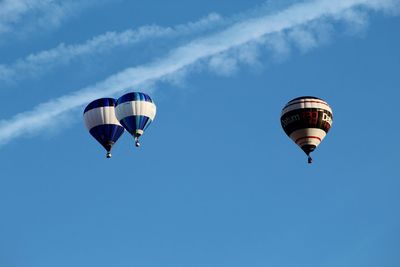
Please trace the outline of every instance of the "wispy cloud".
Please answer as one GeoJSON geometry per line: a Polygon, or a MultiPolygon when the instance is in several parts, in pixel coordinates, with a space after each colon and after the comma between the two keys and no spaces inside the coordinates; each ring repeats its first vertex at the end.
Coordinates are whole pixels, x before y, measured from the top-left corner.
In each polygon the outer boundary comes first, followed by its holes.
{"type": "Polygon", "coordinates": [[[72,1],[44,0],[4,0],[0,2],[0,35],[11,32],[20,32],[15,29],[30,30],[35,27],[46,28],[59,26],[67,17],[72,16],[73,13],[96,3],[92,0],[72,1]]]}
{"type": "Polygon", "coordinates": [[[172,27],[162,27],[154,25],[143,26],[137,29],[131,29],[120,32],[111,31],[95,37],[81,44],[69,45],[61,44],[52,49],[28,55],[26,58],[17,60],[16,62],[10,65],[0,65],[0,80],[9,81],[14,81],[25,78],[30,75],[37,77],[47,71],[57,66],[68,64],[73,60],[82,57],[101,53],[108,50],[124,46],[146,41],[157,38],[173,38],[178,36],[191,34],[201,32],[214,26],[223,19],[216,13],[212,13],[207,16],[197,21],[179,25],[172,27]]]}
{"type": "MultiPolygon", "coordinates": [[[[244,19],[222,31],[190,42],[173,50],[165,57],[149,64],[127,69],[110,77],[103,81],[88,87],[39,105],[32,110],[18,114],[8,120],[0,121],[0,142],[4,144],[29,132],[37,131],[51,125],[57,117],[62,116],[74,109],[78,108],[99,97],[114,95],[141,84],[165,79],[200,61],[211,62],[210,58],[232,51],[240,51],[241,47],[263,40],[270,35],[275,36],[314,23],[319,20],[335,19],[345,12],[361,8],[365,10],[388,10],[399,4],[399,0],[320,0],[294,5],[275,14],[244,19]]],[[[313,47],[313,42],[308,41],[309,37],[300,34],[301,43],[305,43],[307,47],[313,47]]]]}
{"type": "Polygon", "coordinates": [[[2,33],[10,30],[13,24],[18,23],[21,19],[23,15],[31,10],[40,9],[44,6],[41,1],[14,0],[5,0],[2,2],[0,2],[0,33],[2,33]]]}

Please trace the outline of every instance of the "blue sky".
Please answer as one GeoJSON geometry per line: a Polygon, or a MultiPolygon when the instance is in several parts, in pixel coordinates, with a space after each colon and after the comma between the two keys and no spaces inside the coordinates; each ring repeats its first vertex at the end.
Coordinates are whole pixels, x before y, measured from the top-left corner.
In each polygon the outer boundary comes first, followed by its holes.
{"type": "Polygon", "coordinates": [[[397,121],[400,80],[399,0],[233,1],[123,1],[40,1],[0,1],[0,95],[3,99],[0,120],[0,159],[2,172],[0,178],[0,266],[11,267],[118,266],[193,266],[240,267],[244,266],[393,267],[400,265],[400,237],[398,152],[400,147],[397,137],[400,127],[397,121]],[[105,151],[89,134],[82,122],[83,107],[97,97],[117,97],[135,89],[149,93],[157,104],[157,117],[142,139],[142,148],[136,149],[132,138],[126,132],[114,148],[112,160],[105,159],[105,151]],[[279,121],[281,109],[291,99],[302,95],[315,95],[329,102],[334,112],[333,126],[327,137],[313,154],[314,163],[309,166],[303,152],[284,134],[279,121]]]}

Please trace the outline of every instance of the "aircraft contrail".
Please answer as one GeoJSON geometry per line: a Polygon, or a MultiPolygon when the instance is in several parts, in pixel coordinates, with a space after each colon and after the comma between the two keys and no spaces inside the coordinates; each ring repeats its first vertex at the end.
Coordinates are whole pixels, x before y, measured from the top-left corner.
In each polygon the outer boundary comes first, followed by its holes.
{"type": "Polygon", "coordinates": [[[165,57],[148,64],[126,69],[96,84],[38,105],[32,110],[18,114],[8,120],[0,121],[0,142],[4,144],[29,132],[37,131],[52,124],[58,116],[61,116],[74,109],[82,106],[96,98],[113,95],[146,82],[157,81],[174,74],[199,61],[230,50],[262,38],[266,35],[285,31],[324,18],[339,19],[344,12],[357,8],[362,8],[372,10],[384,10],[392,8],[399,4],[399,0],[318,0],[294,5],[274,14],[253,18],[244,19],[219,32],[190,42],[173,50],[165,57]]]}
{"type": "Polygon", "coordinates": [[[222,17],[215,13],[212,13],[207,16],[196,21],[170,27],[162,27],[155,25],[142,26],[137,29],[130,29],[120,32],[111,31],[94,37],[83,43],[70,45],[60,44],[54,48],[31,54],[8,65],[0,65],[0,80],[9,81],[13,81],[23,79],[30,75],[34,75],[35,79],[46,71],[59,65],[65,65],[72,61],[73,59],[93,54],[99,53],[119,47],[147,41],[156,38],[164,38],[173,37],[190,34],[203,31],[222,21],[222,17]]]}

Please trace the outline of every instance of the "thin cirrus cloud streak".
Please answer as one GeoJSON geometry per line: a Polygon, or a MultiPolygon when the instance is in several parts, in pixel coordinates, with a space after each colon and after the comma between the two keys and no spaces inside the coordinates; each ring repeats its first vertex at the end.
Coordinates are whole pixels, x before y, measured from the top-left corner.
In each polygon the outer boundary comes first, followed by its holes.
{"type": "Polygon", "coordinates": [[[0,34],[11,30],[13,24],[18,23],[23,17],[27,13],[34,10],[41,10],[47,6],[44,1],[36,0],[5,0],[0,3],[0,34]]]}
{"type": "Polygon", "coordinates": [[[154,25],[143,26],[137,29],[131,29],[120,32],[108,32],[94,37],[81,44],[69,45],[61,44],[54,48],[29,55],[25,58],[18,60],[12,64],[8,65],[0,65],[0,80],[14,82],[18,79],[22,79],[29,75],[37,77],[54,67],[67,64],[76,58],[80,58],[89,55],[96,54],[119,47],[147,41],[151,39],[159,38],[176,37],[182,35],[187,35],[206,30],[215,26],[218,22],[222,22],[222,18],[217,13],[212,13],[207,16],[197,21],[171,27],[162,27],[154,25]]]}
{"type": "Polygon", "coordinates": [[[4,0],[0,2],[0,35],[13,32],[19,34],[25,30],[29,30],[37,27],[42,28],[58,27],[63,21],[77,13],[83,9],[93,5],[97,5],[108,0],[82,0],[72,1],[50,0],[4,0]]]}
{"type": "Polygon", "coordinates": [[[36,132],[51,125],[57,117],[64,116],[73,110],[86,104],[96,98],[112,95],[123,92],[129,88],[148,82],[152,82],[165,79],[200,61],[259,40],[270,34],[280,33],[304,25],[314,22],[319,19],[333,18],[334,19],[341,18],[343,14],[354,9],[360,8],[374,10],[388,10],[399,4],[399,0],[321,0],[294,5],[274,14],[253,18],[244,19],[234,24],[221,32],[197,39],[173,50],[165,57],[149,64],[126,69],[96,84],[38,105],[33,110],[18,114],[8,120],[0,121],[0,143],[4,144],[29,132],[36,132]]]}

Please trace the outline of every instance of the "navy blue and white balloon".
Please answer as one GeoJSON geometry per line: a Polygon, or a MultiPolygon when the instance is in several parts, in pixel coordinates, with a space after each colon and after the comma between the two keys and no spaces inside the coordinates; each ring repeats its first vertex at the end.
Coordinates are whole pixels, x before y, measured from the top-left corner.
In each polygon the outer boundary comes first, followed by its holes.
{"type": "Polygon", "coordinates": [[[150,97],[146,94],[139,92],[132,92],[124,95],[120,97],[117,101],[115,111],[116,109],[116,116],[119,121],[124,128],[134,137],[136,146],[140,147],[139,138],[144,132],[148,127],[154,119],[156,114],[156,106],[150,97]]]}
{"type": "Polygon", "coordinates": [[[83,116],[85,124],[91,135],[105,148],[107,152],[106,157],[109,158],[111,157],[111,151],[112,147],[117,141],[123,133],[124,129],[117,119],[115,115],[115,110],[116,100],[112,98],[100,98],[92,102],[85,108],[83,116]]]}

